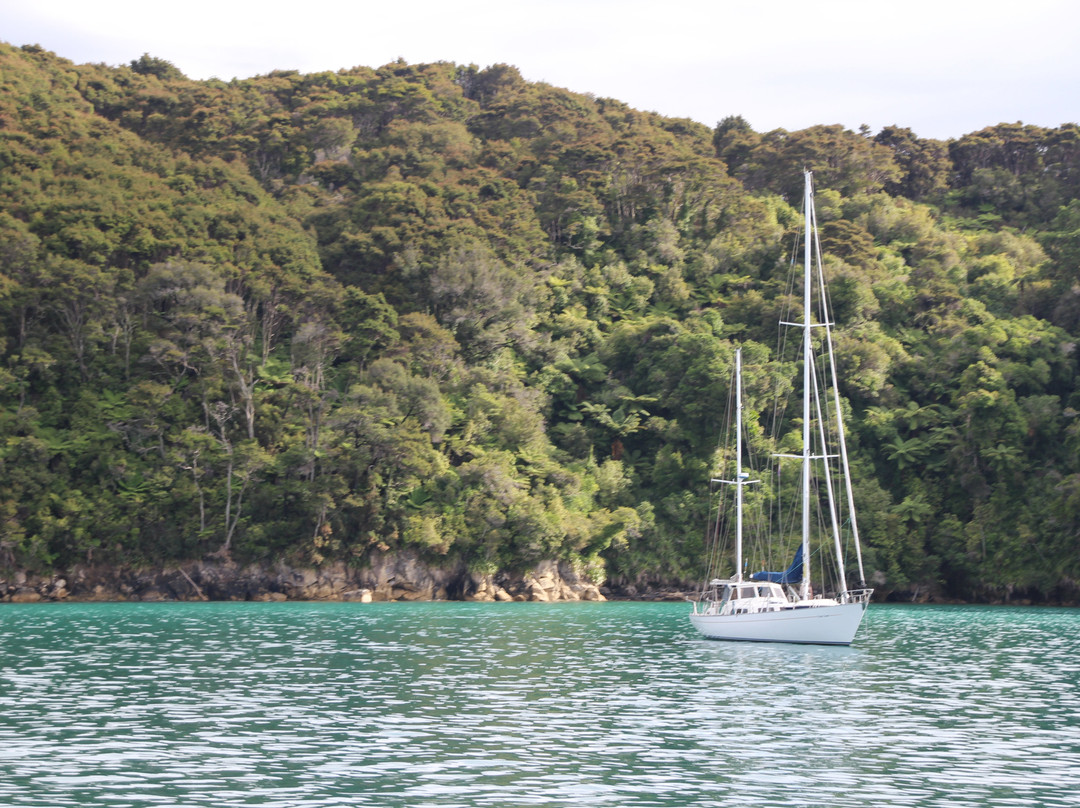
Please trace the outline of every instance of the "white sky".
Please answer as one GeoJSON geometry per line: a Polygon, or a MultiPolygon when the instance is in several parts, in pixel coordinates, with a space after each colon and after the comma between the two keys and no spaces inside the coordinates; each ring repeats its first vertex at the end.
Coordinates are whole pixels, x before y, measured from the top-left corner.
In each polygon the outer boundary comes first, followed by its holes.
{"type": "Polygon", "coordinates": [[[446,61],[481,66],[507,62],[518,67],[524,78],[623,101],[635,108],[694,119],[710,126],[727,115],[743,115],[758,132],[839,123],[852,130],[866,123],[874,133],[890,123],[910,128],[919,136],[946,139],[999,123],[1016,121],[1050,127],[1080,120],[1080,8],[1078,0],[820,0],[796,3],[792,0],[553,0],[526,4],[505,0],[324,0],[318,4],[301,0],[189,0],[164,4],[153,0],[0,0],[0,40],[13,45],[38,44],[76,63],[126,64],[144,53],[170,61],[191,78],[245,78],[282,68],[309,72],[385,64],[400,57],[411,63],[446,61]]]}

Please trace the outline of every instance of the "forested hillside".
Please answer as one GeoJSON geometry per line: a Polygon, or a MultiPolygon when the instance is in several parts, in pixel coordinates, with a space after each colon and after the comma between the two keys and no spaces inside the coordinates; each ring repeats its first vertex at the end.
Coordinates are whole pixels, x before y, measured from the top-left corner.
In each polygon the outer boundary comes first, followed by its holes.
{"type": "Polygon", "coordinates": [[[700,575],[717,441],[735,343],[743,345],[760,375],[777,371],[772,354],[805,167],[813,169],[838,325],[867,568],[881,594],[928,588],[954,598],[1076,599],[1080,570],[1080,429],[1076,347],[1080,327],[1080,128],[999,124],[948,142],[925,140],[900,127],[855,133],[834,125],[759,134],[737,117],[712,128],[523,80],[512,66],[392,65],[307,75],[284,71],[243,81],[190,81],[168,62],[145,56],[122,68],[75,64],[37,48],[0,47],[0,567],[41,570],[87,563],[149,565],[206,557],[364,564],[372,550],[403,550],[489,572],[554,559],[575,561],[596,580],[690,580],[700,575]]]}

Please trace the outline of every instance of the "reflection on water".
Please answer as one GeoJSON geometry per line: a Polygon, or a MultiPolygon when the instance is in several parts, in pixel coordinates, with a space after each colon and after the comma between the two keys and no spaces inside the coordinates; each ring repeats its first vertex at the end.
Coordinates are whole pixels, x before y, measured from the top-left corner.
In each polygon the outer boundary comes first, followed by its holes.
{"type": "Polygon", "coordinates": [[[429,806],[702,806],[768,804],[779,806],[1079,806],[1080,792],[1080,611],[1061,609],[873,606],[852,648],[735,644],[701,640],[688,624],[685,604],[315,604],[31,604],[0,607],[0,805],[9,806],[429,806]]]}

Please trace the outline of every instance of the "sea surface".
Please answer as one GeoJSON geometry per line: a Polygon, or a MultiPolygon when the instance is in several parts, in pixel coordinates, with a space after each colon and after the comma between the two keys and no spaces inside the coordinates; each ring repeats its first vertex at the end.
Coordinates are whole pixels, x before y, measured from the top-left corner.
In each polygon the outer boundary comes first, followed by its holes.
{"type": "Polygon", "coordinates": [[[714,806],[1080,806],[1080,609],[873,605],[851,648],[725,643],[700,639],[688,624],[686,604],[616,603],[225,603],[11,604],[0,606],[0,806],[256,806],[271,807],[604,806],[619,808],[714,806]]]}

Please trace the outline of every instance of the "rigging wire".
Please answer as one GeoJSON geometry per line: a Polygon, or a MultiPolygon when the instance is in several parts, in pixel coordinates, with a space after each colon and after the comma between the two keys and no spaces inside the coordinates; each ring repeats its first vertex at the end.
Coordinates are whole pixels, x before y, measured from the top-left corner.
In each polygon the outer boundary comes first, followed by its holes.
{"type": "MultiPolygon", "coordinates": [[[[841,557],[854,543],[862,576],[861,557],[850,500],[850,483],[847,497],[837,494],[832,485],[845,485],[848,460],[829,458],[827,446],[835,446],[843,435],[834,359],[829,351],[824,351],[831,338],[831,298],[824,284],[824,268],[814,218],[811,232],[802,231],[792,240],[787,281],[778,306],[782,324],[801,322],[814,325],[808,347],[813,355],[804,357],[804,340],[789,339],[788,328],[778,328],[774,355],[777,368],[809,362],[813,398],[817,402],[809,417],[809,453],[813,464],[821,463],[821,474],[814,476],[814,517],[810,517],[811,541],[804,563],[808,575],[815,572],[823,592],[834,582],[838,591],[846,590],[841,557]],[[796,271],[809,240],[816,264],[816,278],[820,279],[819,296],[810,298],[810,311],[803,311],[805,273],[796,271]],[[834,552],[839,569],[826,573],[826,556],[832,557],[834,552]],[[832,552],[825,552],[830,543],[835,544],[832,552]],[[816,355],[826,361],[814,361],[816,355]]],[[[780,546],[787,542],[763,541],[762,530],[773,538],[801,534],[802,494],[786,496],[798,487],[791,483],[779,453],[791,450],[782,443],[791,425],[789,411],[793,389],[786,373],[772,373],[772,399],[770,407],[758,417],[757,424],[765,427],[765,434],[750,442],[749,418],[743,425],[747,448],[744,464],[766,484],[760,492],[744,500],[744,512],[756,507],[758,519],[746,522],[758,528],[756,533],[744,537],[744,568],[760,559],[762,568],[779,569],[777,565],[790,563],[791,553],[780,546]],[[753,450],[764,439],[770,441],[772,451],[764,454],[764,465],[759,472],[753,450]],[[774,553],[784,553],[783,558],[773,558],[774,553]]],[[[729,511],[722,495],[718,499],[714,524],[708,563],[710,578],[719,577],[731,544],[729,511]]],[[[722,447],[735,446],[731,439],[735,383],[731,380],[722,447]]],[[[731,466],[730,450],[716,449],[724,468],[731,466]]]]}
{"type": "MultiPolygon", "coordinates": [[[[842,545],[840,526],[850,523],[845,497],[834,495],[833,480],[843,479],[843,469],[833,466],[826,447],[836,444],[839,429],[836,420],[834,399],[828,394],[837,382],[829,379],[829,362],[818,362],[803,355],[803,340],[789,339],[788,328],[779,328],[775,356],[781,364],[811,362],[810,373],[817,403],[812,415],[810,455],[816,455],[812,462],[821,464],[822,479],[815,478],[815,490],[829,498],[829,519],[825,520],[821,495],[815,498],[818,519],[810,556],[819,556],[823,566],[822,545],[832,535],[837,545],[842,545]],[[836,527],[828,528],[827,521],[836,527]]],[[[831,324],[828,314],[832,305],[823,282],[819,285],[819,297],[811,297],[812,311],[802,311],[801,300],[805,274],[800,271],[807,240],[811,240],[812,255],[816,262],[816,277],[824,280],[820,245],[813,233],[801,230],[791,244],[787,281],[780,307],[782,323],[807,322],[825,326],[826,334],[813,333],[814,356],[826,341],[831,324]]],[[[794,486],[785,484],[781,458],[774,458],[775,505],[769,512],[780,528],[779,536],[802,532],[797,525],[801,510],[801,494],[792,497],[790,502],[783,502],[785,492],[794,486]]],[[[784,434],[792,398],[785,390],[781,375],[777,377],[770,429],[776,451],[784,451],[779,444],[784,434]]],[[[766,558],[769,565],[783,561],[766,558]]],[[[804,197],[802,213],[806,214],[804,197]]],[[[812,224],[816,231],[816,218],[812,224]]],[[[843,577],[835,573],[831,577],[843,577]]]]}

